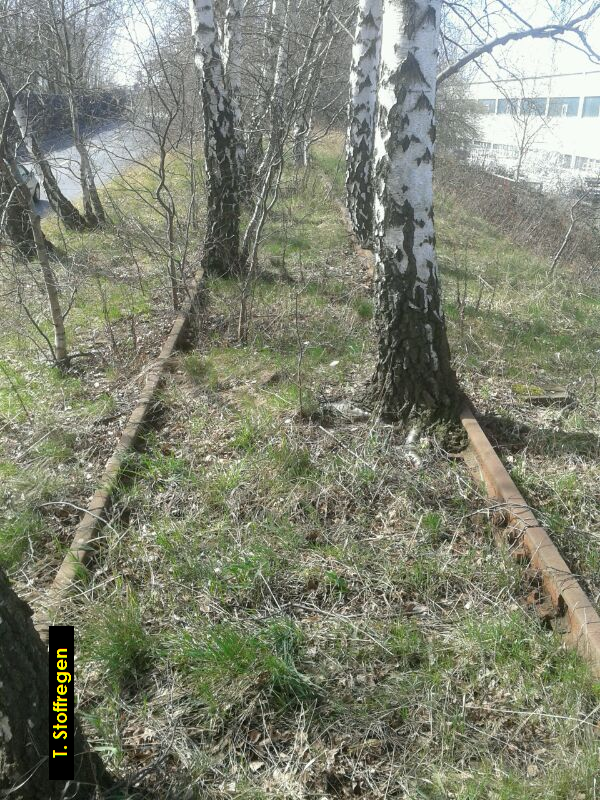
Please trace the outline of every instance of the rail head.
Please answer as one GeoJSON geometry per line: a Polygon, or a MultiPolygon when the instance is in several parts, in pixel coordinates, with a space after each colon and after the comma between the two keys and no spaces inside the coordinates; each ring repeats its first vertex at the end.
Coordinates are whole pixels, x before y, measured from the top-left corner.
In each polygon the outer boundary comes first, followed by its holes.
{"type": "Polygon", "coordinates": [[[471,409],[465,409],[461,414],[461,421],[467,433],[474,458],[466,459],[472,471],[477,469],[486,486],[488,495],[501,501],[514,529],[520,537],[533,567],[540,572],[544,589],[556,611],[557,617],[561,620],[567,642],[577,650],[589,663],[594,676],[600,678],[600,617],[594,606],[571,571],[547,532],[538,522],[533,512],[520,492],[479,424],[471,409]]]}

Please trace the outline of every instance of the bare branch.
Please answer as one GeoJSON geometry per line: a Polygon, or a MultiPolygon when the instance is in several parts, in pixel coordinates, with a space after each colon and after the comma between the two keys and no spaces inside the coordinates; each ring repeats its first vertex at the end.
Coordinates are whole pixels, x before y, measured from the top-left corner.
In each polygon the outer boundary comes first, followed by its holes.
{"type": "Polygon", "coordinates": [[[577,26],[590,19],[600,10],[600,3],[595,3],[587,12],[563,24],[550,24],[534,28],[530,27],[524,30],[513,31],[491,40],[470,51],[440,72],[437,77],[438,84],[457,72],[470,62],[484,55],[489,53],[497,47],[513,42],[528,38],[551,38],[571,32],[579,36],[587,44],[585,35],[577,26]]]}

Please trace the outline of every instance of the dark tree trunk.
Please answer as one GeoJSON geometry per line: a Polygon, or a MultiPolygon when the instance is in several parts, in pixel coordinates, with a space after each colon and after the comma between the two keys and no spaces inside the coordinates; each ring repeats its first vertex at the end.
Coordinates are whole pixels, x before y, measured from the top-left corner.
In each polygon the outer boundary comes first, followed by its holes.
{"type": "Polygon", "coordinates": [[[111,782],[98,755],[90,750],[76,720],[75,722],[75,778],[74,782],[48,781],[48,732],[49,718],[48,653],[33,625],[29,606],[14,593],[4,572],[0,567],[0,795],[9,797],[13,800],[56,800],[63,797],[85,800],[97,797],[97,788],[108,788],[111,782]]]}
{"type": "Polygon", "coordinates": [[[378,332],[378,361],[374,378],[376,394],[385,415],[407,418],[414,410],[431,418],[455,418],[459,410],[460,394],[452,367],[443,311],[435,245],[433,206],[433,152],[435,137],[434,115],[438,40],[441,0],[386,0],[384,7],[380,81],[378,95],[379,114],[375,150],[375,175],[376,317],[378,332]]]}
{"type": "Polygon", "coordinates": [[[81,231],[89,227],[86,220],[79,211],[62,192],[48,161],[44,155],[34,134],[30,134],[27,138],[28,147],[34,159],[37,169],[40,173],[48,201],[53,210],[69,229],[81,231]]]}
{"type": "Polygon", "coordinates": [[[14,246],[25,259],[30,260],[36,257],[36,249],[35,240],[30,218],[28,198],[24,197],[27,190],[17,185],[4,162],[0,166],[0,218],[2,218],[2,226],[14,246]]]}
{"type": "MultiPolygon", "coordinates": [[[[377,270],[376,292],[378,342],[378,360],[374,378],[376,399],[381,403],[382,414],[395,418],[406,418],[415,410],[433,418],[454,418],[459,410],[459,395],[456,377],[452,369],[437,277],[433,277],[424,285],[418,277],[413,263],[404,274],[397,271],[394,264],[396,253],[386,250],[377,270]]],[[[410,228],[415,223],[407,221],[406,232],[410,237],[410,228]]]]}
{"type": "Polygon", "coordinates": [[[67,362],[67,340],[56,278],[50,262],[50,254],[55,250],[45,237],[41,227],[40,218],[35,209],[27,187],[23,183],[19,175],[17,165],[13,157],[5,151],[2,144],[0,148],[0,207],[5,226],[9,236],[22,256],[29,260],[37,256],[42,272],[50,309],[54,333],[54,346],[50,345],[54,362],[61,367],[67,362]]]}
{"type": "Polygon", "coordinates": [[[206,190],[207,196],[206,228],[202,266],[207,272],[223,276],[237,273],[239,266],[239,239],[240,209],[236,149],[232,144],[230,131],[233,132],[233,116],[228,112],[225,104],[215,125],[210,118],[214,104],[212,88],[203,87],[202,96],[205,118],[209,118],[205,131],[206,190]]]}
{"type": "Polygon", "coordinates": [[[14,94],[6,76],[0,69],[0,84],[3,88],[7,98],[12,105],[13,113],[23,139],[34,161],[38,173],[41,178],[50,205],[55,212],[64,222],[67,227],[74,230],[81,230],[88,226],[86,221],[75,206],[63,195],[45,155],[30,125],[27,110],[19,95],[14,94]]]}
{"type": "MultiPolygon", "coordinates": [[[[26,186],[20,183],[15,179],[14,160],[10,160],[0,152],[0,219],[11,241],[22,256],[29,260],[35,258],[37,254],[36,242],[32,222],[32,206],[29,191],[26,186]]],[[[55,254],[56,250],[52,242],[41,233],[44,244],[49,255],[55,254]]]]}

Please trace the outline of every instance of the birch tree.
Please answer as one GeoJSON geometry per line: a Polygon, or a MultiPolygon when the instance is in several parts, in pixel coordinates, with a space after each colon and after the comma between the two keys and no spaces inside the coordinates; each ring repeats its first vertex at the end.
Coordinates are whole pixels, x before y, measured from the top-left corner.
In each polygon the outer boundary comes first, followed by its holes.
{"type": "Polygon", "coordinates": [[[6,92],[7,105],[0,134],[0,202],[3,207],[0,229],[6,225],[10,236],[22,256],[28,259],[37,257],[41,268],[54,334],[54,344],[43,334],[49,345],[54,362],[60,366],[66,364],[68,359],[66,334],[57,281],[50,259],[51,246],[45,237],[41,227],[40,218],[36,211],[28,189],[22,180],[15,159],[8,146],[8,125],[18,94],[6,92]]]}
{"type": "MultiPolygon", "coordinates": [[[[547,4],[547,11],[552,19],[546,24],[535,27],[503,1],[494,8],[485,0],[475,3],[465,3],[449,0],[444,3],[445,10],[456,18],[462,27],[458,37],[473,41],[471,47],[462,44],[446,31],[443,39],[446,64],[437,75],[438,84],[446,80],[472,62],[477,62],[503,46],[530,38],[552,38],[587,54],[596,63],[600,56],[591,45],[586,33],[586,27],[591,19],[600,12],[600,3],[591,1],[562,4],[547,4]],[[503,27],[515,25],[515,29],[501,35],[493,35],[495,19],[501,20],[503,27]],[[448,50],[461,52],[448,63],[448,50]]],[[[379,33],[381,26],[381,0],[359,0],[359,9],[350,76],[351,88],[347,142],[347,206],[356,235],[363,245],[368,246],[372,227],[372,195],[369,182],[373,174],[371,160],[375,121],[374,100],[376,92],[379,33]]],[[[404,13],[411,13],[412,3],[408,0],[404,13]]]]}
{"type": "Polygon", "coordinates": [[[45,189],[49,204],[55,212],[63,221],[67,227],[76,230],[81,230],[87,227],[87,222],[77,209],[64,195],[60,189],[51,167],[44,153],[30,124],[28,110],[19,93],[13,92],[8,79],[4,72],[0,68],[0,83],[8,100],[12,102],[13,115],[18,126],[23,140],[33,160],[36,172],[45,189]]]}
{"type": "Polygon", "coordinates": [[[59,75],[57,79],[68,100],[73,142],[79,157],[80,180],[85,217],[90,227],[106,222],[104,209],[97,189],[94,168],[84,136],[79,105],[79,92],[89,81],[90,68],[112,24],[111,0],[75,0],[71,4],[66,0],[44,0],[45,8],[40,20],[40,38],[50,41],[58,56],[59,75]]]}
{"type": "Polygon", "coordinates": [[[352,51],[352,62],[350,76],[350,91],[349,114],[346,150],[346,188],[347,206],[355,233],[360,242],[365,246],[371,243],[373,228],[373,203],[372,164],[375,112],[377,92],[377,81],[380,56],[382,16],[382,0],[360,0],[355,38],[352,51]]]}
{"type": "Polygon", "coordinates": [[[242,84],[241,80],[242,68],[242,16],[246,0],[228,0],[225,19],[223,56],[225,73],[231,100],[236,142],[236,156],[240,183],[242,183],[245,172],[245,141],[242,114],[242,84]]]}
{"type": "Polygon", "coordinates": [[[378,339],[378,358],[374,380],[376,394],[384,414],[406,418],[412,411],[423,412],[433,417],[453,417],[458,410],[460,395],[452,367],[440,292],[440,284],[436,254],[433,207],[433,159],[435,136],[434,114],[441,0],[384,0],[380,79],[378,95],[379,112],[375,140],[375,190],[374,221],[376,264],[375,290],[378,339]]]}
{"type": "Polygon", "coordinates": [[[234,113],[226,83],[214,12],[214,0],[190,0],[190,12],[195,49],[195,64],[200,77],[203,114],[207,204],[206,227],[202,265],[208,271],[222,276],[238,271],[239,259],[240,192],[234,113]]]}

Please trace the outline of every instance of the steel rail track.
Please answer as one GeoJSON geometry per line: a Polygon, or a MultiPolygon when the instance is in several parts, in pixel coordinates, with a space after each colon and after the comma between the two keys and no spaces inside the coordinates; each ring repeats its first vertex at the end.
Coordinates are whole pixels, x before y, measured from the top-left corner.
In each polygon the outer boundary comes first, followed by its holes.
{"type": "MultiPolygon", "coordinates": [[[[506,516],[508,539],[523,546],[511,548],[514,554],[525,551],[532,567],[540,573],[543,587],[554,610],[553,624],[564,636],[567,644],[576,649],[589,664],[595,677],[600,677],[600,616],[555,546],[546,530],[542,527],[512,480],[478,422],[472,408],[466,406],[460,417],[470,444],[462,455],[474,478],[484,484],[489,497],[503,508],[506,516]]],[[[95,552],[100,532],[105,525],[115,489],[127,456],[138,443],[155,401],[155,397],[170,358],[181,343],[189,327],[193,313],[202,293],[202,274],[194,282],[190,299],[175,321],[159,355],[149,370],[144,388],[113,454],[106,464],[100,486],[95,493],[86,513],[77,527],[69,550],[40,608],[35,615],[36,627],[43,639],[47,639],[48,626],[59,612],[61,601],[77,582],[80,569],[89,563],[95,552]]],[[[360,246],[355,238],[346,208],[335,196],[332,183],[322,174],[323,182],[340,210],[356,254],[374,270],[374,254],[360,246]]]]}
{"type": "MultiPolygon", "coordinates": [[[[513,544],[511,551],[515,556],[525,554],[534,570],[539,572],[546,598],[540,598],[536,606],[539,612],[547,599],[551,604],[553,612],[548,616],[553,627],[563,635],[566,643],[577,651],[589,664],[593,675],[600,679],[600,617],[593,604],[564,560],[548,533],[539,523],[531,509],[517,488],[478,422],[472,407],[466,406],[461,413],[461,421],[469,440],[469,445],[462,455],[475,480],[484,484],[489,497],[503,508],[507,523],[505,535],[513,544]]],[[[322,172],[322,180],[333,201],[340,211],[354,249],[360,259],[368,262],[369,270],[374,275],[375,258],[372,251],[362,248],[356,239],[346,206],[335,196],[334,186],[322,172]]]]}
{"type": "Polygon", "coordinates": [[[156,396],[172,355],[182,344],[192,325],[193,319],[202,301],[204,276],[200,271],[190,287],[189,299],[176,317],[158,356],[147,369],[144,387],[121,435],[113,453],[106,463],[99,486],[95,492],[83,517],[76,528],[68,551],[52,583],[34,614],[34,624],[43,641],[48,642],[48,628],[60,614],[61,601],[73,589],[81,575],[81,567],[86,567],[96,552],[101,532],[107,522],[115,491],[125,466],[127,457],[139,443],[156,405],[156,396]]]}

